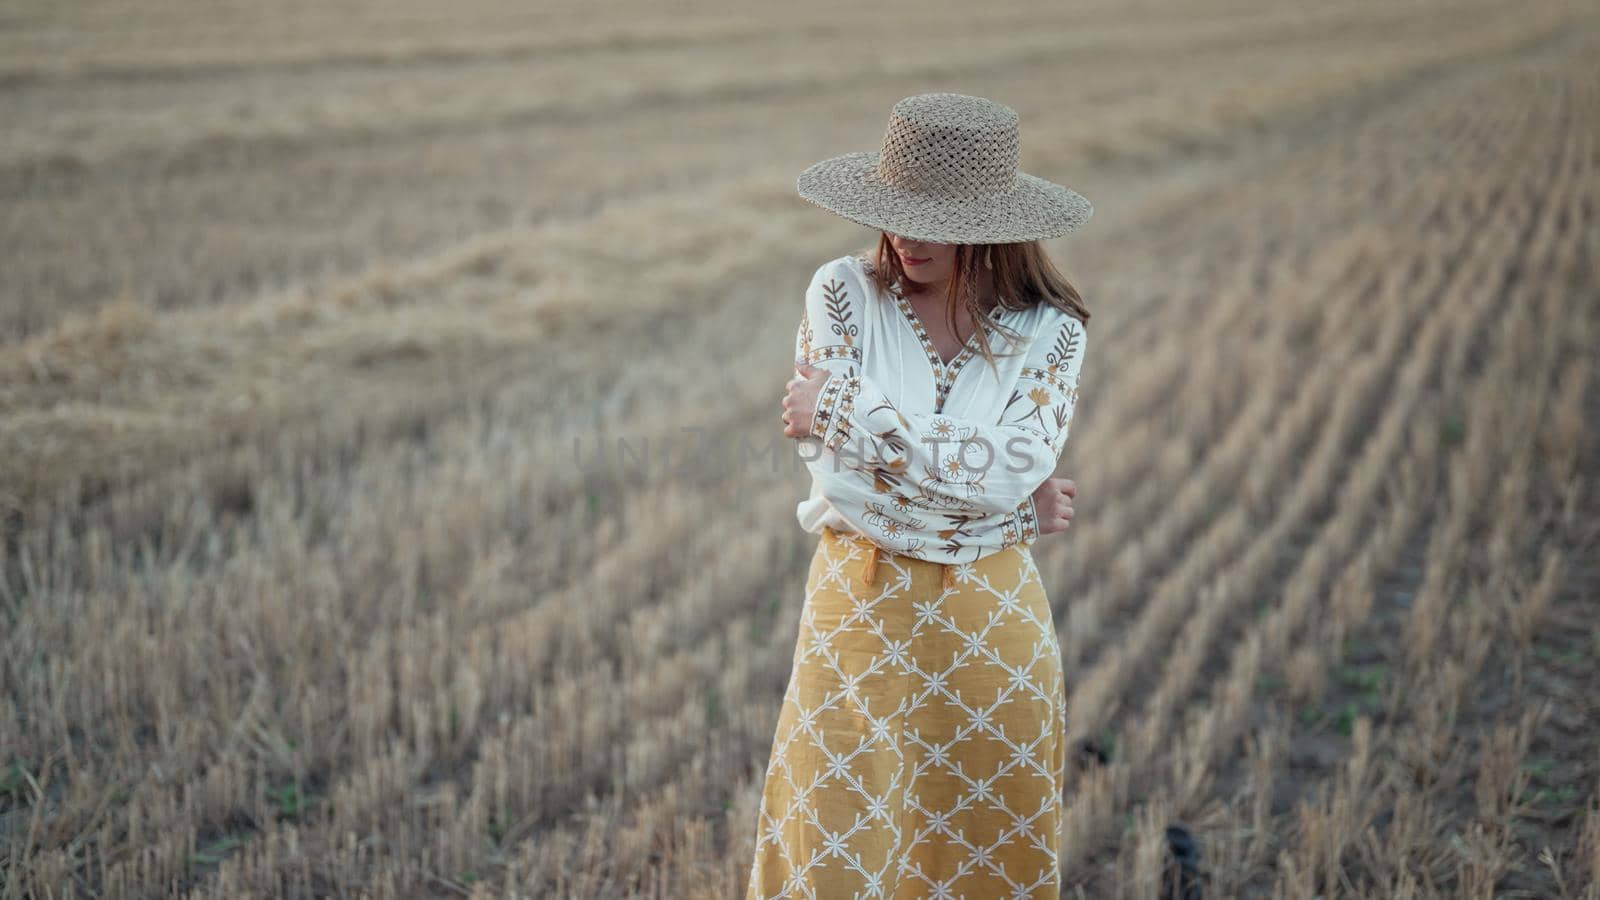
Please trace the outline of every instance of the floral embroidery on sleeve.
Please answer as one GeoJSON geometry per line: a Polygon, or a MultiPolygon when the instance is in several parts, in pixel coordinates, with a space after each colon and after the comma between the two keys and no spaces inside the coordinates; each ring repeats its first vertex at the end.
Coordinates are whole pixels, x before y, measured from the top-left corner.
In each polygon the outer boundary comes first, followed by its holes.
{"type": "Polygon", "coordinates": [[[861,374],[863,309],[856,305],[872,295],[847,256],[820,266],[808,289],[795,344],[795,364],[806,362],[830,372],[819,393],[810,434],[822,442],[822,454],[807,463],[835,510],[883,546],[908,554],[972,559],[1034,537],[1031,498],[1002,510],[986,510],[969,499],[928,489],[921,480],[906,477],[907,464],[863,465],[880,458],[876,449],[863,457],[852,439],[867,432],[862,420],[871,422],[873,440],[897,447],[914,427],[914,418],[907,418],[878,393],[869,408],[860,404],[864,389],[877,390],[861,374]]]}
{"type": "Polygon", "coordinates": [[[1034,519],[1030,496],[1053,472],[1066,441],[1077,400],[1079,380],[1086,341],[1082,322],[1059,312],[1030,347],[1016,386],[996,423],[956,417],[945,414],[901,411],[866,375],[845,376],[837,396],[830,398],[828,442],[845,465],[917,484],[923,493],[949,505],[984,513],[1012,512],[1034,519]]]}

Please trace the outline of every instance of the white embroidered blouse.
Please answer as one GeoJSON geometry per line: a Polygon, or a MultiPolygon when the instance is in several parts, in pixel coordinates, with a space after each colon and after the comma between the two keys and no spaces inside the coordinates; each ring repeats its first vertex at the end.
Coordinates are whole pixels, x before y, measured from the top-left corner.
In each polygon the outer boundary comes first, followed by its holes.
{"type": "Polygon", "coordinates": [[[1042,302],[1021,311],[995,306],[989,317],[1019,331],[1027,343],[1011,353],[1004,336],[984,323],[999,375],[982,359],[975,334],[948,364],[943,362],[909,301],[899,293],[878,291],[870,276],[871,260],[848,254],[820,265],[809,284],[795,345],[795,359],[829,371],[818,397],[811,435],[800,443],[800,453],[813,477],[811,495],[797,506],[797,518],[806,531],[819,534],[826,528],[863,535],[882,549],[939,563],[967,563],[1039,536],[1031,494],[1052,475],[1066,440],[1076,404],[1085,344],[1084,322],[1042,302]]]}

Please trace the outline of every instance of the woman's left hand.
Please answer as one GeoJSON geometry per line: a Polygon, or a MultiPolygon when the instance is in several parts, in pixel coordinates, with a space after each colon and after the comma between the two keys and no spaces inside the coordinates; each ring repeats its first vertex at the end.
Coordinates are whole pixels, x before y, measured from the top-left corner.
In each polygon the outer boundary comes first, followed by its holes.
{"type": "Polygon", "coordinates": [[[817,398],[830,372],[806,363],[796,365],[797,374],[786,383],[786,391],[782,400],[783,411],[782,419],[785,424],[784,436],[792,438],[800,438],[809,435],[813,424],[817,398]]]}

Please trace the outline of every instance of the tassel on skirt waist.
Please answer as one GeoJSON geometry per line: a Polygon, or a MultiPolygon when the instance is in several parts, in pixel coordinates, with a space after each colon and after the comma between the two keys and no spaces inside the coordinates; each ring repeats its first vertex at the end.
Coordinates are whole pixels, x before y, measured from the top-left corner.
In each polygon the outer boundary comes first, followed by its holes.
{"type": "MultiPolygon", "coordinates": [[[[837,547],[846,544],[852,544],[862,549],[865,554],[858,576],[862,584],[869,586],[877,581],[879,563],[886,557],[894,557],[908,572],[914,581],[921,581],[923,573],[932,573],[936,569],[943,590],[953,590],[957,583],[957,569],[965,563],[942,563],[925,560],[885,549],[861,535],[824,526],[821,539],[837,547]]],[[[1016,545],[991,555],[997,557],[1004,555],[1019,557],[1030,554],[1026,545],[1016,545]]]]}

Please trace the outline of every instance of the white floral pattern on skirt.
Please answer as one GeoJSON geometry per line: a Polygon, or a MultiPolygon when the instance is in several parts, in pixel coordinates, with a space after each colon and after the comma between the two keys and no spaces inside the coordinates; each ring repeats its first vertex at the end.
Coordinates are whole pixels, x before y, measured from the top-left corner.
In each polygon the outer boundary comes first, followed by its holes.
{"type": "Polygon", "coordinates": [[[861,536],[826,529],[811,563],[795,656],[765,777],[747,898],[947,898],[1057,897],[1065,756],[1066,702],[1060,650],[1045,590],[1028,546],[1014,546],[954,567],[954,587],[947,587],[940,564],[883,551],[876,566],[866,566],[869,546],[861,536]]]}

